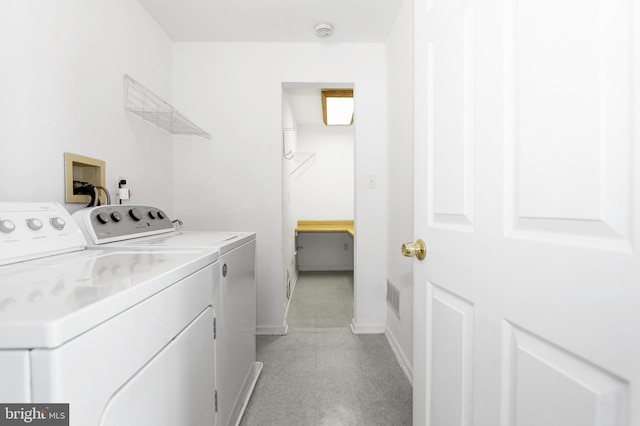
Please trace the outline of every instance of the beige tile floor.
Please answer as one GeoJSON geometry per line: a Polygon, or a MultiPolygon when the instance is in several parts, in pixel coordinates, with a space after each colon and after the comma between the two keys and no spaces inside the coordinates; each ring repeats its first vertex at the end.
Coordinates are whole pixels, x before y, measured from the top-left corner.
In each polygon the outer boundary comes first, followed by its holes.
{"type": "Polygon", "coordinates": [[[353,313],[353,280],[351,272],[334,272],[312,273],[306,272],[299,276],[288,313],[289,334],[285,336],[257,336],[257,359],[265,364],[240,426],[306,426],[379,425],[390,426],[411,425],[412,411],[412,387],[399,365],[384,335],[352,335],[349,326],[353,313]]]}

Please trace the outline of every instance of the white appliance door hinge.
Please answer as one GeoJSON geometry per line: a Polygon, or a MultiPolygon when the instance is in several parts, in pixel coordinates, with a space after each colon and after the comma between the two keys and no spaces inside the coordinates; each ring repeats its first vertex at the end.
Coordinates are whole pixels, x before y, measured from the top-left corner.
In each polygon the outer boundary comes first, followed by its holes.
{"type": "Polygon", "coordinates": [[[218,412],[218,393],[216,389],[215,392],[215,412],[218,412]]]}

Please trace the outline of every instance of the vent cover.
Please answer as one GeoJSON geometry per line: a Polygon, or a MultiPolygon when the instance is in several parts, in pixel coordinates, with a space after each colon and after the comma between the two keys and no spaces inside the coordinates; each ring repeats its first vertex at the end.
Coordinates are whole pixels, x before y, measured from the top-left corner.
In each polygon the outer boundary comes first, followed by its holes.
{"type": "Polygon", "coordinates": [[[398,318],[400,318],[399,308],[400,302],[399,297],[400,299],[400,293],[398,289],[387,279],[387,299],[386,297],[387,302],[393,311],[394,311],[398,318]]]}

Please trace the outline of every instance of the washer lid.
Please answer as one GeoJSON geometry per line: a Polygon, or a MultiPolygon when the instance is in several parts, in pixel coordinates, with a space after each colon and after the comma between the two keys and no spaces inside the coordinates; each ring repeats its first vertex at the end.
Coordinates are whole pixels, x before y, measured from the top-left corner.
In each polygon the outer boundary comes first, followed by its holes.
{"type": "Polygon", "coordinates": [[[217,261],[219,255],[214,250],[88,250],[19,263],[0,267],[0,348],[49,348],[56,347],[105,321],[201,269],[217,261]]]}
{"type": "Polygon", "coordinates": [[[153,248],[210,248],[219,250],[221,255],[247,242],[255,239],[255,233],[249,232],[207,231],[182,231],[173,233],[128,240],[110,244],[114,246],[128,248],[132,247],[153,248]]]}

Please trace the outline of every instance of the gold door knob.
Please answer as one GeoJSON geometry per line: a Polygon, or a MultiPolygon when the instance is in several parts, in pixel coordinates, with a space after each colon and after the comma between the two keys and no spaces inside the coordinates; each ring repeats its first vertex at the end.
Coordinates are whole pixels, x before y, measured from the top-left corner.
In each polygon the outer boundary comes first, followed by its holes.
{"type": "Polygon", "coordinates": [[[419,260],[423,260],[426,256],[426,246],[424,240],[419,239],[414,243],[408,243],[402,244],[401,250],[403,255],[407,257],[415,257],[419,260]]]}

